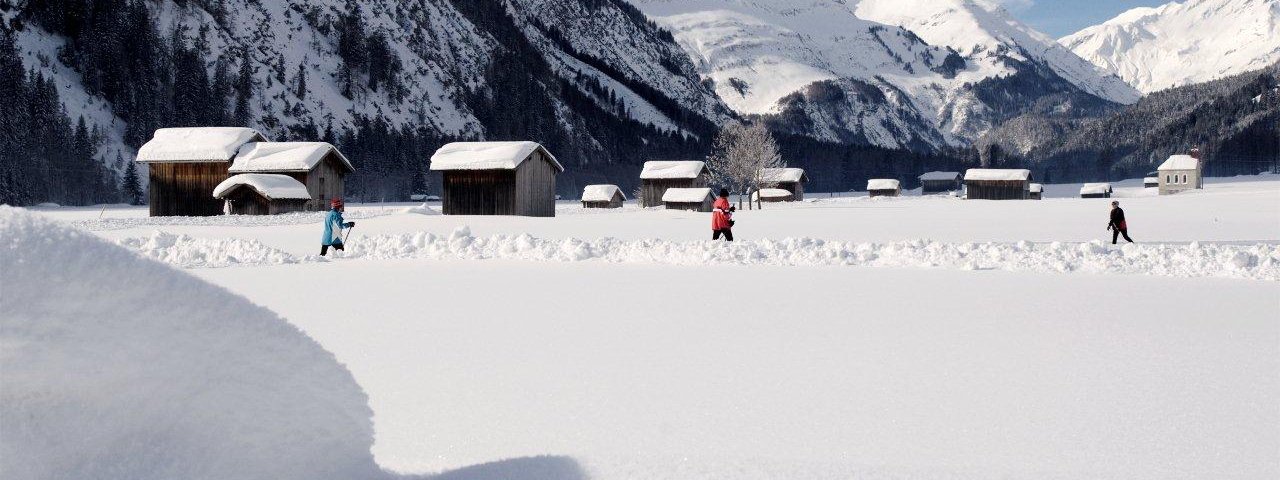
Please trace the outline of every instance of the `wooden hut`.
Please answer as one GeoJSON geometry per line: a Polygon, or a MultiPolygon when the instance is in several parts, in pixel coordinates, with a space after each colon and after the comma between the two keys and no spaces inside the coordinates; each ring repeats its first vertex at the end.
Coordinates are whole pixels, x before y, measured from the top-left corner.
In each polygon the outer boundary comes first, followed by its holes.
{"type": "Polygon", "coordinates": [[[754,200],[766,203],[776,203],[793,201],[794,197],[792,192],[788,190],[780,188],[765,188],[759,190],[753,194],[753,200],[754,200]]]}
{"type": "Polygon", "coordinates": [[[196,127],[192,128],[165,128],[154,131],[153,138],[139,149],[136,161],[146,165],[149,171],[148,200],[150,216],[213,216],[223,214],[223,202],[210,195],[214,188],[229,177],[228,170],[240,147],[248,143],[267,140],[254,129],[234,127],[196,127]]]}
{"type": "Polygon", "coordinates": [[[710,173],[703,161],[649,161],[644,164],[640,177],[641,181],[641,207],[659,206],[664,204],[663,198],[668,188],[702,188],[710,186],[710,173]]]}
{"type": "Polygon", "coordinates": [[[711,212],[715,199],[710,188],[706,187],[699,188],[668,188],[664,193],[662,199],[666,209],[671,209],[688,210],[702,212],[711,212]]]}
{"type": "Polygon", "coordinates": [[[227,213],[242,215],[270,215],[305,210],[312,196],[305,185],[293,177],[283,174],[236,174],[218,184],[213,190],[212,197],[226,203],[227,213]]]}
{"type": "Polygon", "coordinates": [[[284,174],[304,184],[310,196],[305,206],[306,211],[327,211],[330,199],[344,197],[345,176],[355,170],[349,160],[330,144],[322,142],[253,142],[241,147],[229,170],[232,175],[248,173],[263,174],[284,174]]]}
{"type": "MultiPolygon", "coordinates": [[[[776,189],[781,189],[790,193],[789,197],[784,200],[773,200],[776,201],[802,201],[804,198],[805,185],[809,180],[804,169],[798,168],[787,167],[785,168],[767,168],[762,170],[762,176],[764,183],[772,185],[776,189]]],[[[770,201],[768,197],[762,196],[763,201],[770,201]]],[[[776,196],[773,198],[782,198],[776,196]]]]}
{"type": "Polygon", "coordinates": [[[1029,198],[1030,185],[1032,177],[1030,171],[1023,169],[968,169],[964,178],[967,199],[1000,200],[1024,200],[1029,198]]]}
{"type": "Polygon", "coordinates": [[[1158,177],[1145,177],[1143,180],[1143,184],[1144,188],[1158,188],[1160,183],[1158,177]]]}
{"type": "Polygon", "coordinates": [[[870,197],[896,197],[901,195],[901,189],[899,180],[893,179],[872,179],[868,181],[867,191],[870,197]]]}
{"type": "Polygon", "coordinates": [[[948,193],[958,191],[963,187],[963,176],[958,172],[935,171],[933,172],[928,172],[919,176],[922,195],[937,194],[948,193]]]}
{"type": "Polygon", "coordinates": [[[1028,199],[1039,200],[1043,199],[1043,185],[1038,183],[1030,183],[1028,191],[1028,199]]]}
{"type": "Polygon", "coordinates": [[[501,141],[497,142],[456,142],[443,145],[431,158],[430,170],[442,172],[442,212],[446,215],[511,215],[545,217],[555,217],[556,178],[564,169],[551,153],[538,143],[527,141],[501,141]]]}
{"type": "Polygon", "coordinates": [[[600,185],[589,185],[585,187],[581,199],[583,208],[621,208],[626,199],[619,187],[615,185],[607,184],[600,185]]]}
{"type": "Polygon", "coordinates": [[[1080,198],[1111,198],[1113,191],[1111,184],[1107,183],[1085,183],[1080,189],[1080,198]]]}
{"type": "Polygon", "coordinates": [[[1187,190],[1203,188],[1202,163],[1198,157],[1198,149],[1191,155],[1172,155],[1158,167],[1159,195],[1165,195],[1172,194],[1187,190]]]}

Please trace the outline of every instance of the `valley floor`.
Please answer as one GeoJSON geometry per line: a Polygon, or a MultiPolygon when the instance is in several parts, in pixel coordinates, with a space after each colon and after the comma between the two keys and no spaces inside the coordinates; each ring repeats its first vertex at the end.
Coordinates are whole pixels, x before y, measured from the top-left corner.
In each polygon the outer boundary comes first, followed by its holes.
{"type": "Polygon", "coordinates": [[[464,479],[911,478],[1276,478],[1280,468],[1280,177],[1217,178],[1203,191],[1163,197],[1124,181],[1117,191],[1139,245],[1112,249],[1106,226],[1109,200],[1070,199],[1078,186],[1048,186],[1049,200],[983,203],[943,197],[879,199],[810,195],[811,201],[740,212],[734,247],[696,242],[709,234],[707,214],[655,210],[587,211],[564,201],[554,219],[438,216],[404,212],[408,206],[349,206],[352,250],[335,259],[316,259],[320,231],[318,214],[263,218],[149,219],[141,208],[35,210],[181,268],[277,312],[335,354],[369,396],[376,432],[374,458],[389,471],[464,479]]]}

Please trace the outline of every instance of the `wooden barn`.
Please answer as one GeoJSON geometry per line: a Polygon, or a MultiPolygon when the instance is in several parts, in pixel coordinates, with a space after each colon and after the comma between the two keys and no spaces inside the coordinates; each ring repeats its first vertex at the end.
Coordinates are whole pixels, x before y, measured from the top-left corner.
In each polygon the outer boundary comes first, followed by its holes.
{"type": "Polygon", "coordinates": [[[493,142],[456,142],[443,145],[431,158],[430,170],[442,172],[442,212],[446,215],[511,215],[541,217],[555,217],[556,178],[565,168],[539,143],[527,141],[497,141],[493,142]]]}
{"type": "Polygon", "coordinates": [[[933,172],[928,172],[919,176],[922,195],[949,193],[961,190],[963,186],[963,176],[958,172],[935,171],[933,172]]]}
{"type": "Polygon", "coordinates": [[[214,216],[223,214],[223,202],[209,194],[229,175],[228,171],[239,149],[247,143],[266,141],[264,137],[253,129],[236,127],[197,127],[193,128],[165,128],[156,130],[152,139],[139,149],[136,161],[146,165],[149,171],[148,200],[150,216],[214,216]]]}
{"type": "Polygon", "coordinates": [[[1079,189],[1080,198],[1111,198],[1113,191],[1112,187],[1110,183],[1086,183],[1079,189]]]}
{"type": "Polygon", "coordinates": [[[967,199],[998,200],[1026,200],[1030,197],[1031,171],[1023,169],[968,169],[964,178],[967,199]]]}
{"type": "Polygon", "coordinates": [[[867,191],[870,197],[896,197],[901,195],[901,188],[899,180],[893,179],[872,179],[868,181],[867,191]]]}
{"type": "Polygon", "coordinates": [[[1203,165],[1198,157],[1199,151],[1194,149],[1191,155],[1172,155],[1158,167],[1159,194],[1164,195],[1177,193],[1182,191],[1203,188],[1203,165]]]}
{"type": "Polygon", "coordinates": [[[1029,186],[1028,195],[1028,199],[1039,200],[1043,199],[1043,185],[1038,183],[1031,183],[1029,186]]]}
{"type": "MultiPolygon", "coordinates": [[[[773,186],[773,188],[789,191],[790,195],[786,200],[773,200],[776,201],[802,201],[804,198],[805,184],[809,179],[804,169],[798,168],[787,167],[785,168],[771,168],[763,169],[762,176],[765,183],[773,186]]],[[[768,197],[763,197],[763,201],[770,201],[768,197]]]]}
{"type": "Polygon", "coordinates": [[[241,146],[229,170],[229,174],[283,174],[296,180],[305,186],[310,196],[303,209],[310,211],[328,210],[330,199],[344,197],[345,176],[355,171],[351,162],[332,145],[324,142],[255,142],[241,146]]]}
{"type": "Polygon", "coordinates": [[[788,190],[780,188],[763,188],[753,194],[753,200],[766,203],[776,203],[793,201],[794,197],[792,192],[788,190]]]}
{"type": "Polygon", "coordinates": [[[699,188],[668,188],[664,193],[662,199],[666,209],[674,209],[695,211],[702,212],[712,212],[715,198],[712,193],[711,189],[707,187],[699,188]]]}
{"type": "Polygon", "coordinates": [[[622,192],[618,186],[609,184],[604,184],[600,185],[590,185],[585,187],[581,199],[583,208],[621,208],[626,200],[622,192]]]}
{"type": "Polygon", "coordinates": [[[212,197],[226,203],[227,213],[238,215],[269,215],[306,210],[313,197],[304,184],[291,176],[283,174],[237,174],[226,179],[214,188],[212,197]]]}
{"type": "Polygon", "coordinates": [[[641,181],[641,207],[659,206],[664,204],[663,198],[667,190],[671,188],[702,188],[710,186],[710,173],[703,161],[649,161],[644,164],[640,177],[641,181]]]}
{"type": "Polygon", "coordinates": [[[1145,177],[1143,180],[1143,184],[1144,188],[1158,188],[1160,183],[1158,177],[1145,177]]]}

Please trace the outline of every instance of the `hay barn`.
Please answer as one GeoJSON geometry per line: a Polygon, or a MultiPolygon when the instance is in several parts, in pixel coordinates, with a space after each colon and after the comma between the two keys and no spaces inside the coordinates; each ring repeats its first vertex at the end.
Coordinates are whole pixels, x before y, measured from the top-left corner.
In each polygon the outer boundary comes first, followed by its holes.
{"type": "Polygon", "coordinates": [[[501,141],[497,142],[456,142],[443,145],[431,158],[430,170],[442,172],[442,210],[445,215],[509,215],[543,217],[555,217],[556,178],[565,168],[539,143],[527,141],[501,141]]]}
{"type": "Polygon", "coordinates": [[[703,161],[647,161],[644,165],[640,175],[641,183],[641,207],[659,206],[664,204],[663,198],[667,190],[671,188],[701,188],[710,186],[710,173],[703,161]]]}
{"type": "Polygon", "coordinates": [[[1109,198],[1112,196],[1113,190],[1110,183],[1086,183],[1079,189],[1080,198],[1109,198]]]}
{"type": "Polygon", "coordinates": [[[896,197],[901,195],[901,189],[899,180],[893,179],[872,179],[868,181],[867,191],[870,197],[896,197]]]}
{"type": "Polygon", "coordinates": [[[241,147],[248,143],[266,141],[266,138],[253,129],[236,127],[195,127],[191,128],[164,128],[156,130],[151,139],[139,149],[136,161],[148,167],[148,200],[150,216],[214,216],[223,214],[223,202],[210,194],[220,183],[228,178],[232,161],[241,147]]]}
{"type": "Polygon", "coordinates": [[[618,186],[609,184],[591,185],[585,187],[582,196],[581,200],[583,208],[621,208],[626,200],[622,192],[618,186]]]}
{"type": "Polygon", "coordinates": [[[244,145],[240,148],[229,170],[230,174],[281,174],[291,177],[304,185],[310,196],[303,209],[311,211],[322,211],[328,209],[329,200],[333,198],[343,198],[345,191],[345,176],[355,171],[351,162],[332,145],[324,142],[255,142],[244,145]]]}
{"type": "Polygon", "coordinates": [[[977,199],[986,200],[1024,200],[1029,198],[1031,180],[1032,176],[1030,170],[1020,169],[968,169],[964,178],[966,197],[971,200],[977,199]]]}
{"type": "Polygon", "coordinates": [[[961,190],[963,186],[963,176],[958,172],[934,171],[936,172],[928,172],[919,176],[922,195],[948,193],[961,190]]]}
{"type": "Polygon", "coordinates": [[[704,187],[699,188],[668,188],[664,193],[662,199],[666,209],[674,209],[695,211],[702,212],[711,212],[714,204],[714,197],[710,188],[704,187]]]}
{"type": "MultiPolygon", "coordinates": [[[[787,190],[790,194],[786,200],[773,200],[776,201],[802,201],[804,197],[805,185],[809,179],[804,169],[789,167],[783,168],[771,168],[763,169],[762,173],[762,177],[765,183],[776,189],[787,190]]],[[[771,201],[766,197],[762,197],[764,201],[771,201]]]]}
{"type": "Polygon", "coordinates": [[[766,203],[776,203],[793,201],[793,193],[788,190],[780,188],[764,188],[756,192],[753,196],[753,200],[757,200],[766,203]]]}
{"type": "Polygon", "coordinates": [[[236,174],[218,184],[213,190],[212,197],[226,203],[227,213],[239,215],[270,215],[305,210],[312,196],[304,184],[291,176],[282,174],[236,174]]]}
{"type": "Polygon", "coordinates": [[[1033,183],[1029,185],[1028,195],[1028,199],[1041,200],[1043,197],[1043,185],[1038,183],[1033,183]]]}

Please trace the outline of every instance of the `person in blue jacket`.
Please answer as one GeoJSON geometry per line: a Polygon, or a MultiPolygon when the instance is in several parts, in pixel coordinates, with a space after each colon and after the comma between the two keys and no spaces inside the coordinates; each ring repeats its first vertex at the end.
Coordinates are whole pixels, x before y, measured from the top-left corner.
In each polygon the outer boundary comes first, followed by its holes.
{"type": "Polygon", "coordinates": [[[336,250],[344,250],[343,238],[342,233],[344,228],[353,228],[356,222],[345,222],[342,213],[344,205],[341,199],[335,198],[331,200],[331,208],[326,217],[322,242],[321,256],[325,256],[331,246],[336,250]]]}

